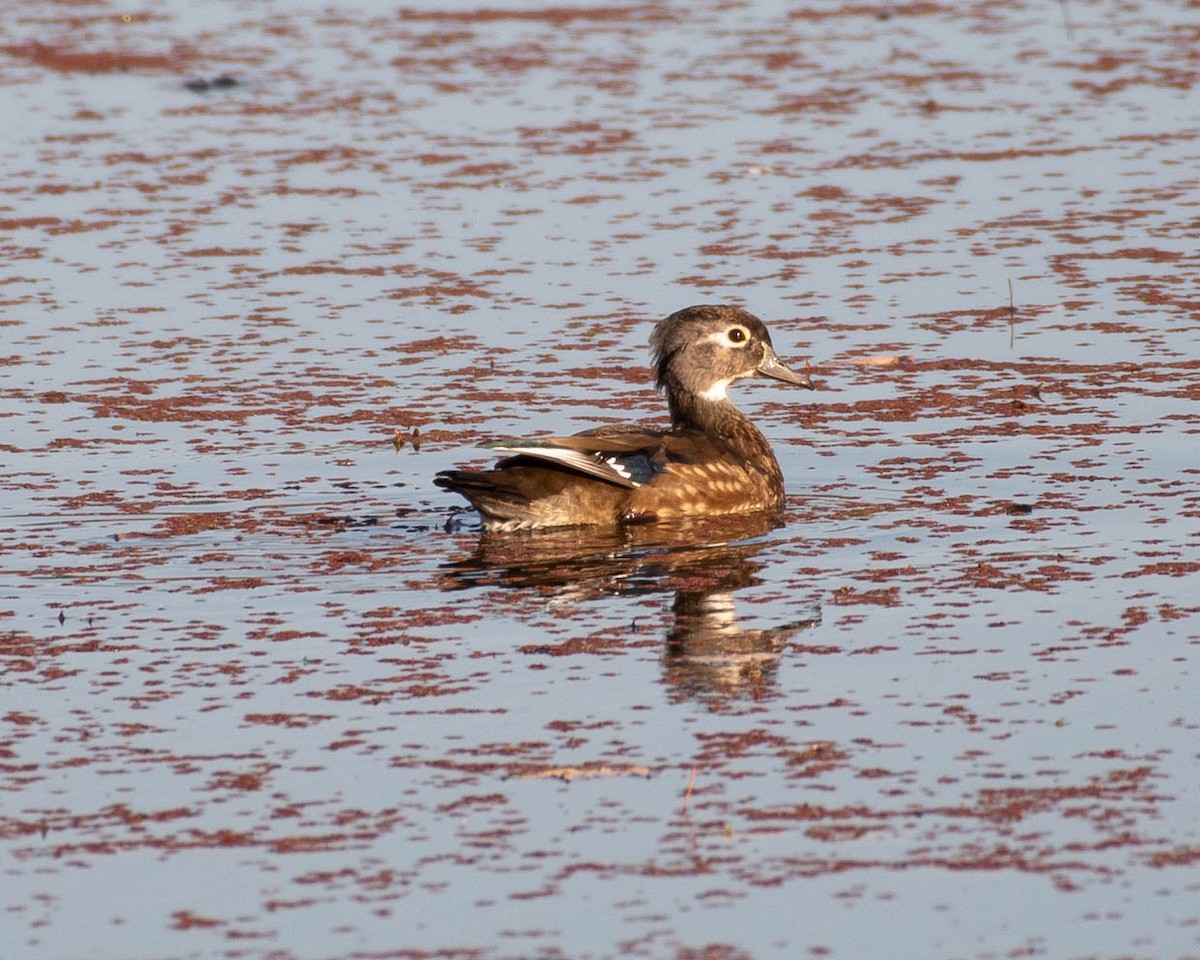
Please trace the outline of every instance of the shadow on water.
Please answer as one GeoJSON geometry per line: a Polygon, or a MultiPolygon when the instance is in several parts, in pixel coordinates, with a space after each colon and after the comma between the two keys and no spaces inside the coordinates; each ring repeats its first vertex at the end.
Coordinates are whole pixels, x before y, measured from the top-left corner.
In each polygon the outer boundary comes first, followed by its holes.
{"type": "Polygon", "coordinates": [[[781,657],[795,636],[820,624],[820,610],[815,605],[805,617],[775,626],[748,628],[739,623],[736,594],[763,582],[760,571],[782,525],[774,519],[761,516],[712,518],[683,523],[638,525],[616,530],[569,529],[518,534],[482,534],[470,555],[442,566],[450,591],[484,586],[537,591],[553,601],[583,601],[615,596],[673,595],[672,617],[664,638],[665,681],[675,699],[695,698],[715,707],[728,698],[765,699],[777,694],[776,675],[781,657]]]}

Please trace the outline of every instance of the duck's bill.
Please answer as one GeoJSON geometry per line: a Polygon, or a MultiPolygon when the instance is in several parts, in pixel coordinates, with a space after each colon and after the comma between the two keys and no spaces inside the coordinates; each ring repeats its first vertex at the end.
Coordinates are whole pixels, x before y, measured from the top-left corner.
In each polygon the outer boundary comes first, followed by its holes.
{"type": "Polygon", "coordinates": [[[815,389],[814,385],[807,375],[794,372],[786,366],[772,353],[768,354],[756,368],[759,374],[785,382],[811,389],[815,389]]]}

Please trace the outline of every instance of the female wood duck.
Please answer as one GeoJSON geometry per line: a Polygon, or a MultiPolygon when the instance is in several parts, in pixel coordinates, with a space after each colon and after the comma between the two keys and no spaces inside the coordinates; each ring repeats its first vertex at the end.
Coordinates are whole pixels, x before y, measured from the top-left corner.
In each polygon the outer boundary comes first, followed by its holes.
{"type": "Polygon", "coordinates": [[[658,323],[650,337],[657,387],[665,391],[672,423],[669,432],[636,425],[608,425],[567,437],[495,440],[482,446],[511,455],[487,471],[443,471],[436,476],[435,484],[463,495],[482,516],[486,531],[498,531],[578,525],[606,525],[678,518],[781,510],[784,494],[782,472],[764,435],[727,399],[727,386],[741,377],[766,376],[813,390],[811,379],[788,369],[776,356],[765,324],[753,315],[737,307],[705,305],[682,309],[658,323]]]}

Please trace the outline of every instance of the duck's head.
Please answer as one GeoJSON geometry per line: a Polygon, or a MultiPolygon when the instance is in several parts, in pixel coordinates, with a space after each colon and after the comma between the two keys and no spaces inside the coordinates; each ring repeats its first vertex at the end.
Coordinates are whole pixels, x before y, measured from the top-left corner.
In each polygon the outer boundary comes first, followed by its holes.
{"type": "Polygon", "coordinates": [[[674,412],[677,403],[688,404],[697,401],[719,403],[727,400],[727,388],[735,379],[764,376],[811,389],[815,388],[809,377],[792,371],[779,360],[774,351],[769,333],[761,320],[743,309],[722,305],[702,305],[689,307],[674,313],[658,323],[650,338],[656,372],[656,385],[666,392],[674,412]]]}

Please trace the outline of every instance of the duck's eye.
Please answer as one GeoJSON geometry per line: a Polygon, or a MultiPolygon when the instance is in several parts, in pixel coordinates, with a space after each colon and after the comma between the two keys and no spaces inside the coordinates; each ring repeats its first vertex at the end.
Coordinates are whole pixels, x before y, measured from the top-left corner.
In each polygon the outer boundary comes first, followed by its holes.
{"type": "Polygon", "coordinates": [[[730,342],[737,344],[743,343],[748,340],[748,332],[741,326],[731,328],[727,332],[727,336],[730,342]]]}

